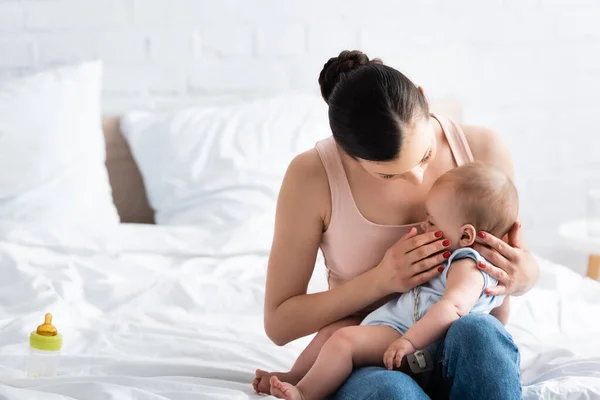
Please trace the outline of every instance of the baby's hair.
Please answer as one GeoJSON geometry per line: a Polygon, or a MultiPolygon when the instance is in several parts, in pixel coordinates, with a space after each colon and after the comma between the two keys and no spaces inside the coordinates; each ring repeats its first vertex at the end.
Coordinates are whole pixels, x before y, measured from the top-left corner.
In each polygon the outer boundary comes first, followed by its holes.
{"type": "Polygon", "coordinates": [[[479,231],[485,231],[499,238],[504,237],[518,218],[519,202],[517,190],[510,177],[494,166],[478,162],[473,162],[458,167],[447,172],[437,179],[433,187],[448,184],[455,192],[459,206],[466,223],[470,223],[479,231]]]}

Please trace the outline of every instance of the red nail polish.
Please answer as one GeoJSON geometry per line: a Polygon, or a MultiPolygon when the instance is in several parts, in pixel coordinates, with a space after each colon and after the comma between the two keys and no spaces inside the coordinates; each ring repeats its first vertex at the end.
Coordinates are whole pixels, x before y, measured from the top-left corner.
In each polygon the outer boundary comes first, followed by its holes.
{"type": "Polygon", "coordinates": [[[448,259],[451,255],[452,254],[448,251],[447,251],[443,253],[443,257],[446,259],[448,259]]]}
{"type": "Polygon", "coordinates": [[[478,263],[479,268],[483,269],[487,266],[486,265],[484,262],[480,261],[478,263]]]}
{"type": "Polygon", "coordinates": [[[443,241],[442,244],[444,247],[448,247],[450,245],[450,241],[446,239],[446,240],[443,241]]]}
{"type": "Polygon", "coordinates": [[[437,269],[439,273],[443,272],[444,268],[443,266],[439,266],[441,267],[437,267],[439,268],[437,269]]]}
{"type": "Polygon", "coordinates": [[[434,234],[436,238],[441,238],[443,234],[442,231],[436,231],[438,232],[434,232],[436,233],[434,234]]]}
{"type": "Polygon", "coordinates": [[[485,238],[485,236],[486,236],[484,232],[478,232],[478,233],[477,235],[481,238],[485,238]]]}

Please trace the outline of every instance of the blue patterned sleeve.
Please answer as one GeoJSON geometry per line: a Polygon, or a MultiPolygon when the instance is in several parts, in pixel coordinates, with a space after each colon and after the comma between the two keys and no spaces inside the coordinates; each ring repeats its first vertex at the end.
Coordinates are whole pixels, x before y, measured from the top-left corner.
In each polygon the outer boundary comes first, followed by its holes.
{"type": "MultiPolygon", "coordinates": [[[[455,250],[449,258],[442,274],[443,282],[445,286],[448,272],[451,265],[453,261],[455,261],[466,258],[471,258],[476,262],[483,261],[489,264],[489,262],[482,257],[478,252],[473,249],[469,247],[460,248],[455,250]]],[[[497,286],[498,282],[497,280],[493,278],[483,271],[480,270],[484,279],[484,283],[482,291],[487,288],[497,286]]]]}

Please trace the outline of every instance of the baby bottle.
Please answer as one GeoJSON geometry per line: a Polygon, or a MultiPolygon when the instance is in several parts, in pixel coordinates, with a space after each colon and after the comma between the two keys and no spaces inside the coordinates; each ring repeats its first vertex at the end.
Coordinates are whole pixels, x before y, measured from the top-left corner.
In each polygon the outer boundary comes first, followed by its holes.
{"type": "Polygon", "coordinates": [[[58,368],[60,351],[62,344],[62,336],[58,333],[56,328],[52,324],[52,315],[47,313],[43,324],[39,326],[36,331],[31,332],[30,337],[30,349],[27,368],[27,376],[35,378],[55,376],[58,368]]]}

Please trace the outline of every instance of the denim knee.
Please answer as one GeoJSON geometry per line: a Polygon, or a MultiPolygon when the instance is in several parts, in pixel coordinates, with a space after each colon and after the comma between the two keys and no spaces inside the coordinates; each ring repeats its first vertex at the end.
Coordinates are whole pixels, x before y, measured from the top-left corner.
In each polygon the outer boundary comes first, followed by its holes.
{"type": "Polygon", "coordinates": [[[348,399],[365,400],[387,399],[392,400],[429,399],[423,391],[413,379],[403,373],[395,371],[389,371],[385,369],[377,367],[365,367],[356,369],[335,395],[330,397],[331,400],[344,400],[348,399]]]}
{"type": "Polygon", "coordinates": [[[520,359],[518,349],[511,336],[497,319],[491,315],[474,313],[460,318],[448,330],[443,349],[443,373],[452,386],[452,397],[457,398],[517,399],[521,397],[520,374],[519,367],[520,359]]]}
{"type": "Polygon", "coordinates": [[[447,333],[444,343],[445,352],[454,351],[454,348],[468,348],[470,352],[484,352],[489,354],[489,352],[497,353],[508,349],[517,351],[517,348],[513,341],[511,336],[498,319],[488,314],[476,313],[472,313],[460,318],[452,324],[447,333]]]}

